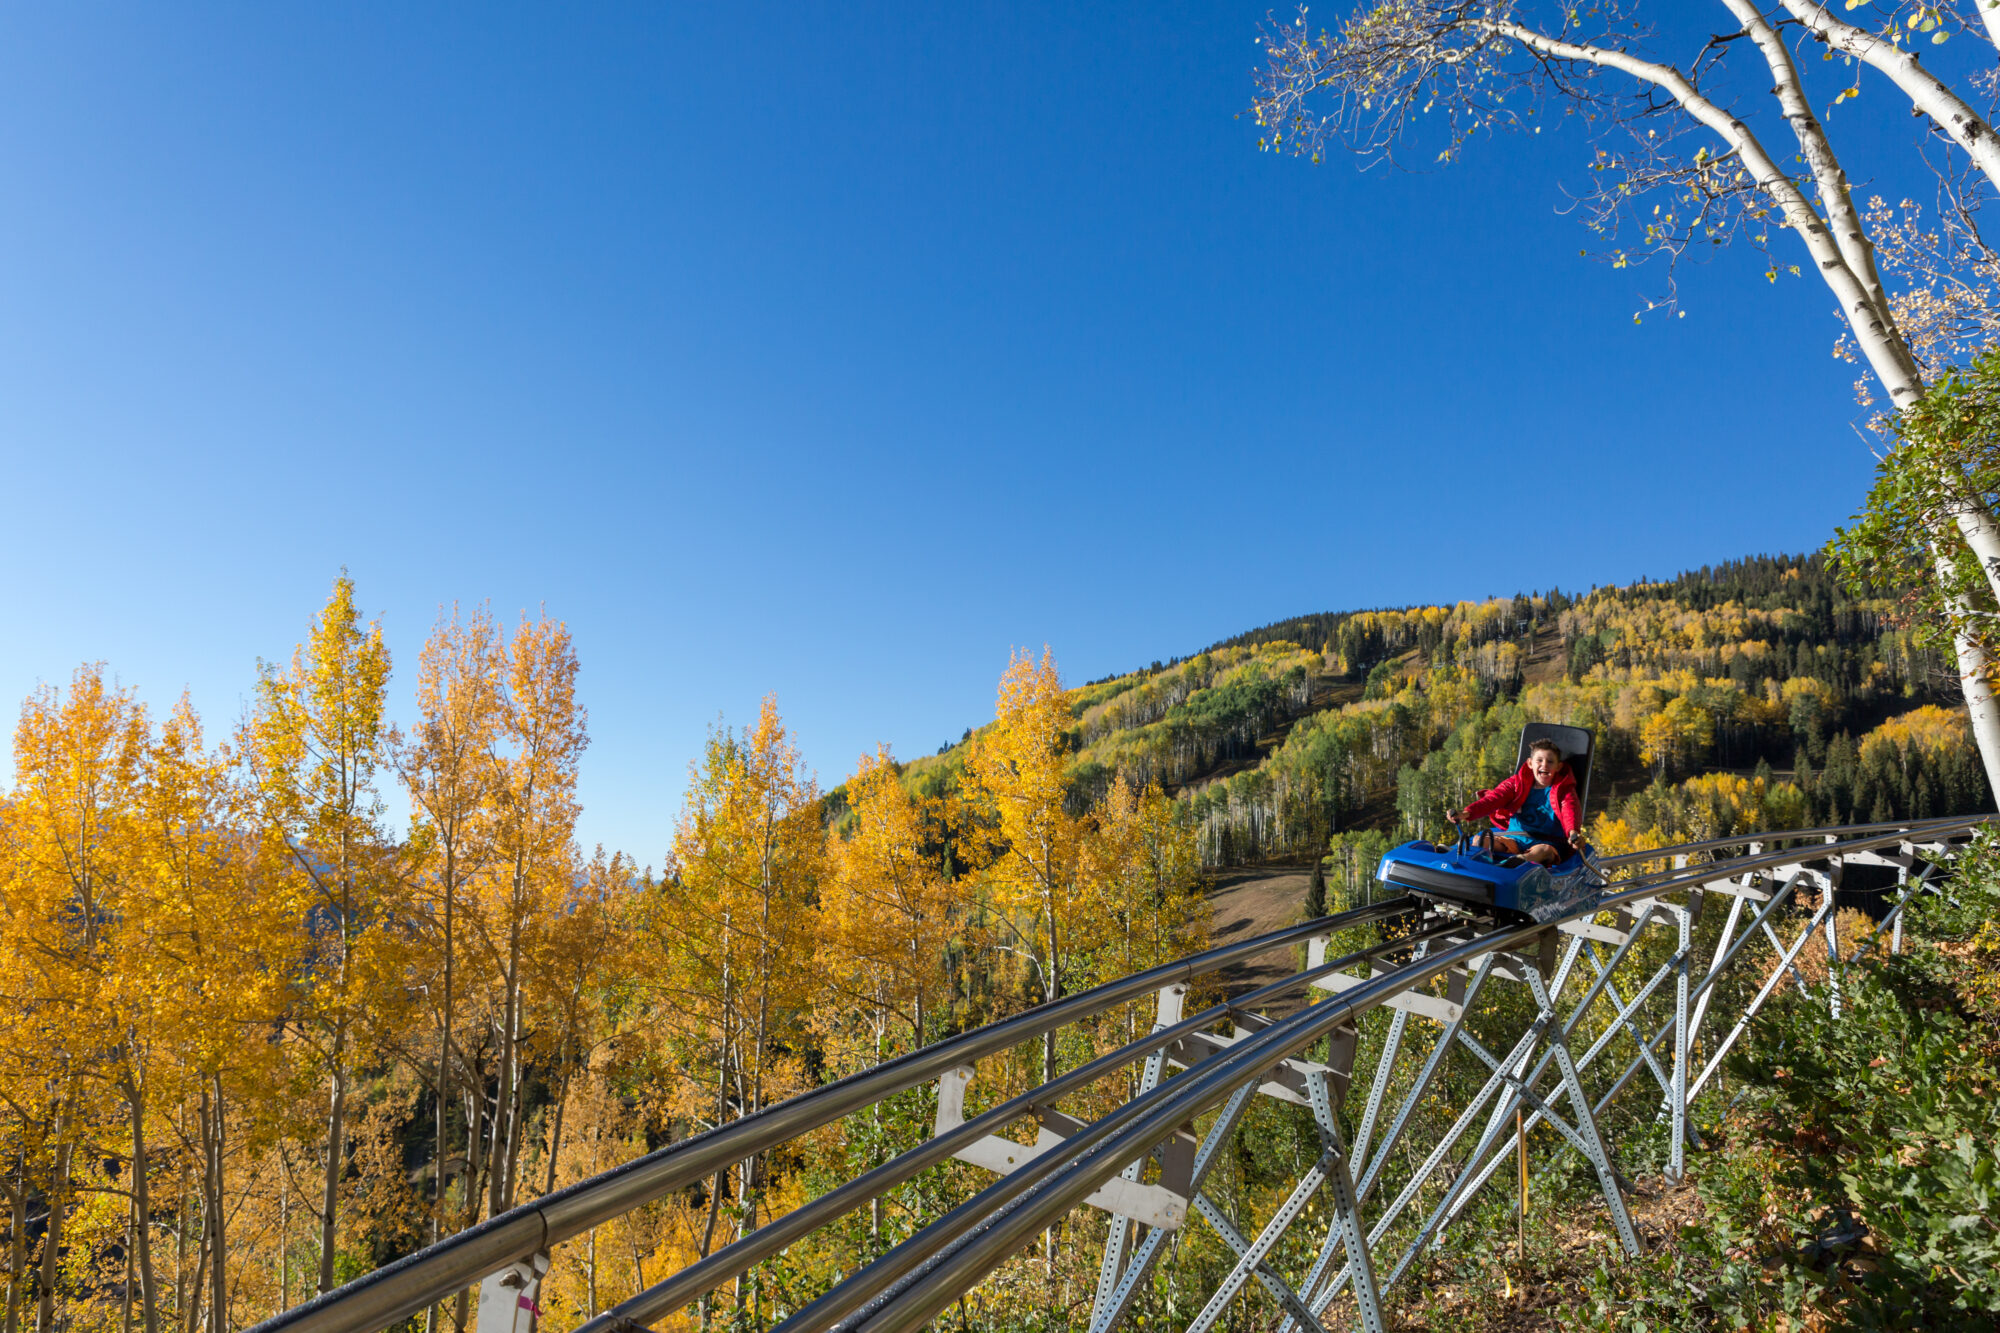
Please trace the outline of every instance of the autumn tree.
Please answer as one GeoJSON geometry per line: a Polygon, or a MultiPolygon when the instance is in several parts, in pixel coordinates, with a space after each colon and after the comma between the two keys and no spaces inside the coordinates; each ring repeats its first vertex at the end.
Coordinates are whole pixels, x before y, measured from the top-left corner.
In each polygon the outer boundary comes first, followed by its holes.
{"type": "Polygon", "coordinates": [[[1663,777],[1700,759],[1713,741],[1714,728],[1712,715],[1699,705],[1684,697],[1675,697],[1644,719],[1640,726],[1639,733],[1642,760],[1653,766],[1656,776],[1663,777]]]}
{"type": "MultiPolygon", "coordinates": [[[[1097,815],[1095,835],[1088,845],[1089,876],[1099,900],[1099,918],[1105,923],[1108,946],[1100,959],[1100,971],[1125,976],[1200,950],[1207,940],[1208,904],[1199,891],[1201,876],[1196,830],[1186,811],[1177,809],[1156,783],[1136,791],[1121,778],[1114,781],[1097,815]]],[[[1125,1006],[1125,1042],[1137,1040],[1141,1020],[1138,1003],[1125,1006]]]]}
{"type": "MultiPolygon", "coordinates": [[[[46,1211],[36,1283],[36,1333],[53,1333],[66,1222],[74,1205],[77,1161],[104,1101],[134,1057],[105,990],[116,985],[122,965],[114,933],[128,906],[139,786],[148,742],[147,713],[130,692],[108,683],[102,664],[85,664],[74,672],[67,691],[44,686],[26,700],[14,738],[15,790],[8,812],[9,879],[0,926],[7,965],[0,973],[0,1022],[6,1023],[10,1057],[0,1075],[0,1090],[18,1124],[22,1168],[31,1143],[46,1211]]],[[[143,1101],[130,1106],[132,1132],[143,1154],[143,1101]]],[[[25,1272],[24,1227],[16,1231],[16,1283],[25,1272]]],[[[25,1180],[14,1188],[17,1215],[25,1211],[25,1180]]]]}
{"type": "MultiPolygon", "coordinates": [[[[994,726],[974,735],[966,748],[964,801],[976,829],[960,841],[997,906],[997,947],[1024,960],[1044,1004],[1066,995],[1105,933],[1101,899],[1091,890],[1088,848],[1092,823],[1069,808],[1066,766],[1072,717],[1052,653],[1045,648],[1039,663],[1026,653],[1015,653],[1001,679],[994,726]]],[[[1055,1078],[1055,1033],[1043,1038],[1042,1080],[1055,1078]]]]}
{"type": "MultiPolygon", "coordinates": [[[[701,762],[692,768],[665,875],[648,893],[642,923],[657,946],[657,963],[647,978],[668,1071],[681,1081],[680,1111],[699,1125],[718,1124],[759,1110],[802,1085],[798,1046],[806,1011],[818,987],[812,968],[812,904],[822,881],[826,853],[819,793],[777,713],[775,699],[766,697],[754,728],[711,730],[701,762]]],[[[736,1164],[738,1232],[754,1228],[764,1179],[761,1156],[736,1164]]],[[[710,1187],[699,1252],[706,1256],[713,1243],[730,1172],[725,1168],[710,1187]]],[[[738,1301],[756,1307],[755,1281],[737,1286],[738,1301]]]]}
{"type": "Polygon", "coordinates": [[[432,1079],[435,1098],[431,1233],[433,1240],[445,1230],[447,1162],[451,1140],[448,1114],[455,1100],[454,1070],[462,1065],[455,1038],[459,1001],[459,932],[467,884],[487,866],[491,851],[494,797],[501,771],[494,748],[504,695],[502,649],[490,614],[482,606],[463,618],[455,607],[448,619],[441,614],[418,659],[418,718],[397,758],[402,781],[411,801],[410,851],[414,880],[430,909],[438,954],[435,1009],[439,1045],[432,1079]]]}
{"type": "MultiPolygon", "coordinates": [[[[1673,310],[1672,268],[1682,256],[1741,240],[1767,251],[1773,230],[1792,233],[1805,264],[1770,257],[1765,276],[1809,268],[1827,286],[1847,326],[1848,348],[1864,362],[1896,412],[1919,404],[1928,381],[1973,339],[2000,328],[1993,256],[1977,238],[1977,204],[2000,184],[2000,140],[1971,100],[2000,39],[2000,22],[1985,2],[1868,4],[1863,27],[1815,0],[1783,0],[1775,15],[1753,0],[1719,0],[1712,37],[1678,58],[1663,49],[1680,35],[1648,25],[1671,10],[1637,1],[1582,7],[1454,0],[1382,0],[1362,5],[1336,29],[1314,31],[1304,17],[1267,29],[1253,109],[1267,149],[1323,160],[1338,143],[1379,158],[1414,149],[1439,161],[1460,157],[1475,136],[1496,129],[1536,129],[1556,116],[1579,118],[1597,140],[1582,205],[1587,222],[1612,241],[1618,265],[1658,256],[1668,261],[1668,289],[1653,309],[1673,310]],[[1891,106],[1919,117],[1955,159],[1945,176],[1964,246],[1939,248],[1898,233],[1885,206],[1857,204],[1845,166],[1812,102],[1793,32],[1817,45],[1842,83],[1821,89],[1819,104],[1832,105],[1862,94],[1860,70],[1872,71],[1894,89],[1891,106]],[[1878,259],[1884,241],[1907,261],[1891,269],[1903,286],[1892,292],[1878,259]],[[1936,45],[1955,35],[1963,39],[1938,61],[1919,63],[1914,44],[1936,45]],[[1954,64],[1949,53],[1966,46],[1970,59],[1954,64]]],[[[1951,594],[1959,550],[1969,551],[1984,605],[2000,599],[2000,528],[1988,495],[1952,485],[1938,495],[1931,574],[1947,591],[1948,615],[1961,628],[1980,624],[1979,607],[1951,594]]],[[[1993,697],[1991,647],[1977,634],[1959,634],[1958,673],[1989,778],[2000,791],[2000,706],[1993,697]]]]}
{"type": "Polygon", "coordinates": [[[573,1082],[597,1064],[599,1052],[618,1036],[612,1008],[622,1002],[631,960],[626,956],[629,915],[634,910],[639,876],[633,863],[622,854],[607,854],[600,845],[563,894],[547,930],[545,946],[537,955],[532,1016],[554,1093],[543,1142],[544,1193],[554,1190],[568,1123],[569,1092],[573,1082]]]}
{"type": "Polygon", "coordinates": [[[1207,905],[1199,895],[1201,874],[1195,830],[1185,811],[1179,810],[1156,783],[1137,790],[1121,780],[1115,781],[1097,813],[1097,835],[1090,846],[1091,877],[1116,946],[1117,975],[1131,974],[1198,950],[1206,936],[1207,905]]]}
{"type": "Polygon", "coordinates": [[[362,625],[352,582],[344,573],[288,666],[264,665],[242,745],[253,775],[261,824],[287,867],[293,890],[306,905],[312,957],[292,1024],[318,1062],[326,1087],[319,1214],[319,1290],[334,1288],[340,1183],[346,1157],[348,1103],[357,1055],[355,1046],[367,1023],[400,996],[396,934],[387,927],[403,905],[396,854],[382,822],[378,775],[393,759],[384,708],[391,661],[378,624],[362,625]]]}
{"type": "Polygon", "coordinates": [[[480,904],[473,923],[486,985],[496,1061],[485,1150],[486,1207],[493,1215],[513,1205],[524,1135],[526,1022],[530,983],[572,889],[577,866],[573,838],[580,809],[576,793],[578,765],[587,742],[586,717],[575,697],[577,662],[567,627],[545,617],[519,625],[507,649],[505,687],[496,727],[499,761],[492,795],[491,863],[479,882],[480,904]]]}
{"type": "MultiPolygon", "coordinates": [[[[227,1333],[234,1289],[227,1221],[238,1201],[228,1196],[233,1130],[271,1134],[278,1111],[282,1050],[267,1037],[287,1011],[286,985],[301,957],[301,905],[262,872],[259,841],[247,834],[248,794],[235,778],[235,759],[226,747],[207,748],[199,715],[183,695],[146,753],[136,804],[132,890],[117,926],[124,963],[107,994],[117,1006],[124,1057],[118,1079],[131,1121],[131,1184],[135,1217],[151,1219],[149,1119],[176,1102],[196,1109],[193,1139],[179,1144],[179,1156],[199,1161],[200,1268],[208,1283],[194,1304],[206,1306],[209,1333],[227,1333]]],[[[142,1314],[147,1333],[157,1333],[160,1301],[148,1223],[132,1228],[142,1314]]],[[[178,1307],[190,1324],[194,1306],[178,1307]]]]}
{"type": "Polygon", "coordinates": [[[923,1045],[944,984],[946,950],[956,925],[951,914],[957,896],[943,864],[946,830],[938,802],[916,799],[904,785],[888,746],[871,755],[863,755],[846,787],[851,815],[844,828],[829,832],[828,871],[819,901],[820,972],[833,995],[871,1014],[872,1061],[885,1058],[891,1020],[900,1022],[910,1047],[923,1045]]]}

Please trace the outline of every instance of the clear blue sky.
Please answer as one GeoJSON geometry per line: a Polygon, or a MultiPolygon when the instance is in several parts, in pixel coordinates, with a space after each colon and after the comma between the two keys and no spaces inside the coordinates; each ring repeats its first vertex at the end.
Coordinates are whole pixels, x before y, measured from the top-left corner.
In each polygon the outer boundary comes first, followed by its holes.
{"type": "Polygon", "coordinates": [[[214,728],[241,712],[259,658],[284,658],[344,565],[397,653],[396,710],[407,717],[417,650],[441,602],[489,600],[504,617],[543,603],[575,629],[591,723],[583,834],[657,864],[705,726],[746,721],[771,691],[827,786],[879,739],[914,757],[986,716],[1011,646],[1051,644],[1073,682],[1176,655],[1290,613],[1620,581],[1751,552],[1817,546],[1868,481],[1830,299],[1809,280],[1767,285],[1747,252],[1686,274],[1687,319],[1631,325],[1660,277],[1579,259],[1589,235],[1555,210],[1584,153],[1575,138],[1500,139],[1437,175],[1308,166],[1259,154],[1245,118],[1259,4],[722,7],[686,5],[14,6],[0,12],[0,571],[0,699],[100,658],[159,708],[187,685],[214,728]],[[1533,476],[1562,479],[1533,520],[1519,506],[1533,476]]]}

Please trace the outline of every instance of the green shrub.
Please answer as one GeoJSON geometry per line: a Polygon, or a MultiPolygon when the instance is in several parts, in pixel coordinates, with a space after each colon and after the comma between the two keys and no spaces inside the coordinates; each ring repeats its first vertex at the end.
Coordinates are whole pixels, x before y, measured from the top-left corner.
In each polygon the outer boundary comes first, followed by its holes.
{"type": "Polygon", "coordinates": [[[1584,1321],[1615,1329],[1767,1327],[1777,1313],[1814,1310],[1829,1326],[1892,1329],[1992,1329],[2000,1309],[2000,1001],[1994,979],[2000,951],[2000,842],[1985,836],[1963,856],[1943,895],[1925,897],[1912,911],[1908,953],[1874,957],[1846,969],[1840,1018],[1833,1018],[1823,997],[1787,991],[1768,1005],[1725,1064],[1737,1097],[1708,1152],[1691,1165],[1708,1217],[1635,1265],[1611,1260],[1586,1277],[1584,1321]]]}

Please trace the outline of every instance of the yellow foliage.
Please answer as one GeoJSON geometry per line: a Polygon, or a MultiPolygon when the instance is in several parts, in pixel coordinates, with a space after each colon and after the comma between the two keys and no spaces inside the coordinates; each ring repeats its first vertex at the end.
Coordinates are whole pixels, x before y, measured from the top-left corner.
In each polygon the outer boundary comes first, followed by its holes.
{"type": "Polygon", "coordinates": [[[1810,698],[1824,705],[1832,703],[1834,695],[1831,686],[1817,678],[1806,676],[1794,676],[1783,681],[1779,688],[1779,695],[1787,706],[1803,698],[1810,698]]]}
{"type": "Polygon", "coordinates": [[[1926,705],[1886,720],[1862,738],[1858,751],[1865,759],[1875,747],[1889,746],[1904,754],[1923,749],[1935,755],[1970,749],[1972,744],[1969,720],[1963,708],[1926,705]]]}
{"type": "Polygon", "coordinates": [[[890,751],[883,745],[874,756],[863,756],[847,787],[853,816],[850,836],[829,832],[829,869],[818,903],[818,973],[838,995],[875,1013],[869,1063],[885,1058],[888,1015],[900,1018],[911,1045],[923,1044],[928,1016],[941,1000],[946,948],[952,933],[955,889],[931,848],[943,841],[943,815],[934,802],[918,802],[902,784],[890,751]]]}
{"type": "Polygon", "coordinates": [[[670,1044],[679,1051],[684,1113],[714,1125],[751,1112],[797,1089],[796,1067],[779,1059],[779,1049],[815,996],[819,981],[804,964],[813,952],[813,901],[823,877],[825,850],[818,793],[779,717],[774,698],[765,697],[756,725],[737,734],[718,727],[708,737],[703,762],[692,770],[664,881],[651,896],[643,917],[662,946],[650,975],[667,1003],[656,1013],[672,1030],[670,1044]]]}
{"type": "Polygon", "coordinates": [[[1698,760],[1713,742],[1713,719],[1708,710],[1683,697],[1676,697],[1667,701],[1660,710],[1644,718],[1639,727],[1641,759],[1663,772],[1698,760]]]}

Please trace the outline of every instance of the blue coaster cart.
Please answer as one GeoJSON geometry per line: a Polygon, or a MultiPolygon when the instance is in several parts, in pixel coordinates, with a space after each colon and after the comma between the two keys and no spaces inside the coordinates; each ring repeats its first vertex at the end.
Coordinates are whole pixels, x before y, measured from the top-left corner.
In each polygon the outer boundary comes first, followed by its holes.
{"type": "MultiPolygon", "coordinates": [[[[1409,841],[1387,852],[1378,867],[1377,878],[1388,886],[1480,915],[1505,920],[1552,921],[1601,896],[1606,881],[1583,851],[1573,849],[1567,859],[1548,867],[1473,846],[1471,828],[1460,828],[1455,844],[1409,841]]],[[[1580,810],[1586,809],[1594,737],[1588,729],[1534,721],[1522,728],[1516,766],[1525,762],[1533,742],[1551,739],[1564,751],[1577,785],[1580,810]]]]}

